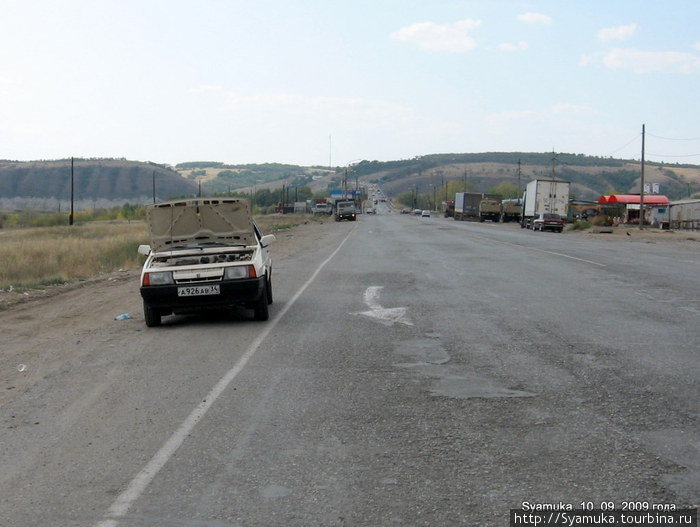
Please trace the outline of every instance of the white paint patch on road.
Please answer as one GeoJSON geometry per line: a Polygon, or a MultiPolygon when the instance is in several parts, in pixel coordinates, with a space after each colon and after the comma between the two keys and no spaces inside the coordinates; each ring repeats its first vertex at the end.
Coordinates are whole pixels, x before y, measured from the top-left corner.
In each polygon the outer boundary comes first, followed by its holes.
{"type": "Polygon", "coordinates": [[[103,520],[97,523],[95,527],[115,527],[145,490],[154,478],[171,458],[190,434],[198,422],[202,419],[213,404],[234,379],[244,368],[267,337],[274,329],[287,312],[315,279],[322,269],[333,259],[356,229],[356,225],[347,235],[327,259],[322,262],[310,277],[284,306],[277,316],[271,320],[236,363],[218,382],[205,397],[202,403],[197,406],[138,474],[134,478],[127,487],[116,499],[108,510],[103,520]]]}
{"type": "Polygon", "coordinates": [[[406,315],[407,311],[407,307],[385,308],[380,305],[379,300],[380,293],[384,286],[369,286],[364,293],[364,301],[371,310],[360,312],[354,314],[362,315],[374,318],[383,323],[389,325],[396,323],[412,326],[413,324],[406,315]]]}

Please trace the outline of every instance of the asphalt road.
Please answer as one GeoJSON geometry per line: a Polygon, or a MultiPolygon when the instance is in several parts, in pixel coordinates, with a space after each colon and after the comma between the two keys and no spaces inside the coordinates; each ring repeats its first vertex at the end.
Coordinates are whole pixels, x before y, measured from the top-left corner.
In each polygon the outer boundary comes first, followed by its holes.
{"type": "MultiPolygon", "coordinates": [[[[50,374],[0,407],[0,526],[172,526],[205,527],[254,526],[503,526],[522,503],[641,502],[696,506],[700,503],[700,354],[698,249],[692,244],[614,243],[572,235],[524,231],[513,225],[480,224],[384,213],[328,226],[313,249],[276,262],[270,321],[252,322],[246,312],[212,317],[166,317],[161,328],[144,328],[142,318],[69,336],[76,346],[90,345],[79,359],[50,374]]],[[[137,283],[126,292],[138,306],[137,283]]]]}

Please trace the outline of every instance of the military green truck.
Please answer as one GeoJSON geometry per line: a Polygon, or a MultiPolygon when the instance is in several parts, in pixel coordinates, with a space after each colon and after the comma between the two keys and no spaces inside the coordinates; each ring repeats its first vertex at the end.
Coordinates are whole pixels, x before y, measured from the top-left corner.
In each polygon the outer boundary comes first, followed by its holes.
{"type": "Polygon", "coordinates": [[[350,221],[356,221],[356,209],[355,202],[351,200],[343,200],[341,201],[336,201],[334,207],[334,217],[335,221],[347,220],[350,221]]]}
{"type": "Polygon", "coordinates": [[[499,222],[501,217],[501,201],[500,196],[497,198],[488,198],[482,199],[479,203],[479,221],[482,222],[489,220],[495,222],[499,222]]]}
{"type": "Polygon", "coordinates": [[[522,208],[522,201],[516,198],[514,199],[506,199],[502,200],[501,205],[502,210],[501,213],[501,221],[504,223],[511,221],[520,221],[521,212],[522,208]]]}

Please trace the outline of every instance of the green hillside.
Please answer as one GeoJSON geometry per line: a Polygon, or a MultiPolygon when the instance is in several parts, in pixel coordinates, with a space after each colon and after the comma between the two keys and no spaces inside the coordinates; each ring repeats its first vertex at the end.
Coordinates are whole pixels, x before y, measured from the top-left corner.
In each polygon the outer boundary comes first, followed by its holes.
{"type": "MultiPolygon", "coordinates": [[[[352,167],[352,173],[364,181],[377,181],[388,194],[395,195],[414,189],[421,193],[428,193],[444,187],[446,181],[459,181],[467,183],[470,189],[483,191],[502,183],[524,186],[528,181],[538,178],[555,178],[571,181],[574,195],[580,199],[595,199],[602,194],[612,191],[620,193],[639,193],[641,168],[638,161],[560,153],[553,157],[552,153],[494,153],[471,154],[438,154],[422,156],[406,160],[384,162],[374,161],[362,161],[352,167]]],[[[659,183],[661,193],[678,200],[700,191],[700,165],[646,163],[645,181],[649,183],[659,183]]]]}

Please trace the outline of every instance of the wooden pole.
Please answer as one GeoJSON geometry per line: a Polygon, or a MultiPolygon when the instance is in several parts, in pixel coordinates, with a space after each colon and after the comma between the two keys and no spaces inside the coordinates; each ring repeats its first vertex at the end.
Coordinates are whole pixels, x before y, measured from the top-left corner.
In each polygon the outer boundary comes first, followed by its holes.
{"type": "Polygon", "coordinates": [[[641,231],[644,227],[644,198],[645,168],[645,123],[642,126],[642,138],[641,161],[641,167],[640,190],[640,207],[639,228],[641,231]]]}
{"type": "Polygon", "coordinates": [[[73,226],[74,222],[74,159],[75,158],[71,157],[71,195],[70,206],[69,225],[73,226]]]}

